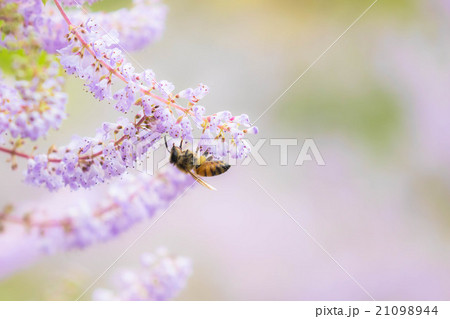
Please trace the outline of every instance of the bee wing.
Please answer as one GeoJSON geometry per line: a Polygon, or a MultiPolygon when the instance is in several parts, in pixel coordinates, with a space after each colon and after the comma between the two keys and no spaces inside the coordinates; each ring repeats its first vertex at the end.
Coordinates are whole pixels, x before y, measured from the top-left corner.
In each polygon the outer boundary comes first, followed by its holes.
{"type": "Polygon", "coordinates": [[[217,190],[217,189],[210,185],[202,179],[196,174],[191,171],[187,172],[200,184],[211,190],[217,190]]]}

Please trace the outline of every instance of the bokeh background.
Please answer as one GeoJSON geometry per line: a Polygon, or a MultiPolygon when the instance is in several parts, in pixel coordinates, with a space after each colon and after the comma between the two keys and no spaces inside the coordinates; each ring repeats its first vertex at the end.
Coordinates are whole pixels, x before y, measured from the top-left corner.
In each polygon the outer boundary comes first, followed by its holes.
{"type": "MultiPolygon", "coordinates": [[[[189,191],[94,287],[108,287],[111,276],[119,269],[136,265],[142,252],[166,246],[172,253],[192,258],[194,273],[178,300],[369,300],[369,296],[258,186],[255,180],[352,276],[377,300],[448,300],[450,296],[450,191],[449,161],[450,157],[450,0],[380,0],[256,123],[260,129],[259,138],[297,138],[300,146],[290,146],[288,166],[279,165],[279,148],[266,141],[260,152],[268,164],[236,167],[212,182],[220,191],[214,192],[198,187],[189,191]],[[294,164],[305,138],[313,138],[326,163],[324,167],[308,161],[302,167],[294,164]]],[[[199,81],[208,84],[212,92],[203,101],[209,113],[227,109],[234,113],[247,113],[254,120],[371,4],[373,0],[225,0],[199,1],[164,0],[170,9],[165,34],[159,42],[132,56],[143,66],[152,68],[160,79],[172,81],[178,89],[195,86],[199,81]]],[[[109,243],[38,259],[0,282],[0,300],[74,299],[151,223],[150,219],[109,243]]],[[[68,83],[70,117],[59,132],[50,135],[45,143],[66,143],[73,134],[93,135],[100,123],[120,116],[106,103],[99,103],[82,90],[81,80],[71,78],[68,83]]],[[[11,172],[5,163],[0,169],[2,187],[0,203],[38,199],[49,194],[23,184],[20,171],[11,172]]],[[[104,0],[94,6],[94,10],[110,10],[126,5],[128,1],[104,0]]],[[[5,249],[26,249],[12,244],[5,249]]],[[[73,196],[62,192],[52,197],[73,196]]]]}

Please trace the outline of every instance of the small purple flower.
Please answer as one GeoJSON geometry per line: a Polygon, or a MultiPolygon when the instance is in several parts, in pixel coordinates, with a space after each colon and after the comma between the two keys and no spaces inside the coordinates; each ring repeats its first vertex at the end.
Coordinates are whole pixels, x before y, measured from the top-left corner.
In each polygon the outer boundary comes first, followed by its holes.
{"type": "Polygon", "coordinates": [[[190,88],[184,90],[177,94],[181,97],[188,100],[193,104],[194,104],[198,103],[201,99],[205,97],[209,90],[208,86],[201,84],[200,83],[198,87],[194,89],[190,88]]]}
{"type": "Polygon", "coordinates": [[[4,132],[9,132],[13,138],[27,138],[34,140],[46,135],[51,128],[55,129],[59,127],[63,119],[66,118],[65,107],[67,99],[66,94],[62,92],[62,79],[57,77],[53,78],[49,77],[58,69],[58,65],[52,63],[45,73],[40,74],[31,81],[16,81],[14,87],[9,85],[0,77],[0,135],[4,132]]]}
{"type": "Polygon", "coordinates": [[[154,254],[146,253],[141,255],[141,267],[139,271],[130,269],[124,270],[117,274],[114,279],[114,289],[109,289],[99,288],[94,291],[92,299],[97,301],[120,300],[125,300],[129,301],[136,300],[157,301],[170,300],[176,297],[179,292],[184,288],[192,272],[192,266],[190,260],[184,257],[170,257],[165,249],[160,248],[154,254]]]}
{"type": "Polygon", "coordinates": [[[175,88],[175,86],[171,83],[165,80],[163,80],[156,84],[156,88],[161,94],[164,98],[168,98],[169,96],[175,88]]]}
{"type": "MultiPolygon", "coordinates": [[[[7,228],[11,225],[17,225],[23,215],[23,226],[30,234],[42,253],[55,253],[59,251],[84,248],[93,244],[110,240],[116,237],[137,223],[147,218],[151,218],[160,211],[165,208],[189,187],[194,183],[191,177],[170,166],[153,176],[142,174],[135,176],[126,174],[123,179],[110,185],[106,194],[98,193],[91,193],[92,198],[88,200],[78,193],[73,193],[73,200],[65,200],[65,196],[55,197],[63,200],[59,203],[54,200],[43,200],[38,203],[23,203],[14,214],[14,224],[8,224],[8,216],[0,216],[1,223],[7,228]]],[[[48,159],[44,156],[36,156],[28,169],[34,173],[40,172],[42,166],[48,165],[48,159]]],[[[79,178],[74,173],[73,178],[79,178]]],[[[95,175],[95,170],[90,172],[95,175]]],[[[39,177],[45,174],[39,173],[39,177]]],[[[72,160],[67,158],[68,163],[72,160]]]]}

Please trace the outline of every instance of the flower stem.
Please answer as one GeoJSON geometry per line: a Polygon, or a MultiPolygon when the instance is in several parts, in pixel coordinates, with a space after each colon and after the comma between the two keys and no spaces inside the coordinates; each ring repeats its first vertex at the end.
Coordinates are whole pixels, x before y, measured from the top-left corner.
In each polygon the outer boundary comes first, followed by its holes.
{"type": "MultiPolygon", "coordinates": [[[[0,146],[0,152],[2,152],[15,156],[22,157],[20,158],[32,159],[33,157],[32,155],[21,152],[19,152],[14,148],[11,149],[3,147],[0,146]]],[[[79,160],[83,160],[92,159],[99,156],[103,154],[103,150],[98,152],[94,154],[79,157],[79,160]]],[[[143,116],[135,125],[137,132],[139,132],[141,128],[140,125],[149,117],[143,116]]],[[[130,138],[126,135],[122,135],[120,139],[119,139],[115,142],[115,146],[119,145],[121,142],[128,138],[130,138]]],[[[61,159],[57,158],[48,158],[48,162],[54,163],[58,163],[62,161],[61,159]]]]}
{"type": "Polygon", "coordinates": [[[14,149],[10,149],[3,147],[0,146],[0,152],[4,152],[13,155],[11,156],[16,156],[28,159],[32,158],[32,156],[18,151],[14,149]]]}
{"type": "MultiPolygon", "coordinates": [[[[126,79],[118,70],[113,68],[104,61],[100,59],[98,59],[95,53],[90,46],[73,26],[69,18],[60,4],[58,0],[54,0],[55,3],[59,11],[69,27],[70,32],[74,34],[83,45],[90,54],[102,65],[109,71],[121,80],[127,84],[130,83],[126,79]]],[[[140,90],[145,94],[153,98],[170,106],[172,106],[184,112],[189,112],[190,114],[194,114],[187,109],[175,103],[165,99],[157,95],[152,93],[147,89],[140,86],[140,90]]]]}
{"type": "MultiPolygon", "coordinates": [[[[68,217],[64,217],[60,219],[47,220],[37,221],[30,219],[12,215],[13,214],[5,213],[0,211],[0,223],[5,222],[14,224],[23,225],[27,227],[32,227],[40,229],[50,228],[55,227],[70,227],[72,219],[68,217]]],[[[93,216],[100,218],[108,213],[112,213],[116,209],[120,209],[120,204],[115,202],[114,202],[109,205],[98,209],[93,212],[93,216]]],[[[128,198],[129,202],[133,201],[135,197],[139,195],[143,191],[140,187],[139,189],[131,194],[128,198]]]]}

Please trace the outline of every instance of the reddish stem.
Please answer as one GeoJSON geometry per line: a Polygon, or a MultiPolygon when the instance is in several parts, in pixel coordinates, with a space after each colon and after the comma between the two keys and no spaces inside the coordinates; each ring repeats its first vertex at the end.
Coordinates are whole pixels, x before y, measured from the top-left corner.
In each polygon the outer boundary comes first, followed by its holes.
{"type": "MultiPolygon", "coordinates": [[[[71,30],[91,55],[102,65],[121,80],[127,84],[129,83],[125,78],[118,70],[113,68],[102,60],[98,59],[95,53],[90,46],[73,26],[69,18],[61,6],[58,0],[54,0],[55,3],[63,17],[66,22],[71,30]]],[[[140,86],[140,91],[145,94],[157,100],[175,108],[191,115],[196,115],[192,111],[177,104],[152,93],[148,90],[140,86]]],[[[223,130],[227,130],[228,129],[222,126],[218,126],[223,130]]],[[[209,121],[211,116],[207,116],[205,119],[209,121]]]]}
{"type": "MultiPolygon", "coordinates": [[[[125,78],[118,70],[113,68],[104,61],[97,58],[95,53],[90,46],[84,39],[73,25],[70,20],[70,19],[60,4],[59,0],[53,0],[56,6],[63,18],[69,27],[69,31],[73,33],[90,54],[103,66],[109,71],[121,80],[127,84],[129,83],[125,78]]],[[[184,112],[191,115],[194,115],[192,111],[177,104],[152,93],[148,90],[141,86],[140,89],[143,93],[157,100],[184,112]]],[[[12,155],[28,159],[32,158],[34,156],[19,152],[14,149],[8,149],[0,146],[0,152],[4,152],[12,155]]],[[[90,156],[85,156],[79,158],[83,160],[100,156],[103,152],[98,152],[90,156]]],[[[61,162],[61,159],[55,159],[49,158],[48,161],[53,163],[57,163],[61,162]]],[[[123,136],[117,141],[116,145],[124,140],[127,137],[123,136]]],[[[219,128],[225,131],[230,129],[220,125],[219,128]]],[[[211,116],[208,116],[204,118],[209,121],[211,116]]],[[[144,119],[144,116],[140,122],[144,119]]]]}
{"type": "Polygon", "coordinates": [[[54,2],[61,14],[64,19],[69,26],[71,25],[71,22],[67,15],[60,4],[58,0],[55,0],[54,2]]]}
{"type": "Polygon", "coordinates": [[[2,147],[0,147],[0,151],[3,152],[10,154],[13,156],[16,156],[29,159],[33,157],[29,155],[18,151],[14,149],[9,149],[2,147]]]}
{"type": "MultiPolygon", "coordinates": [[[[33,158],[33,156],[20,152],[19,152],[14,149],[10,149],[2,147],[0,147],[0,152],[4,152],[12,155],[13,156],[18,156],[24,158],[29,159],[33,158]]],[[[104,152],[100,151],[92,155],[88,155],[79,157],[79,160],[82,160],[91,159],[99,156],[104,152]]],[[[144,120],[148,117],[144,116],[135,124],[135,126],[138,132],[140,130],[140,126],[144,121],[144,120]]],[[[53,158],[48,158],[48,162],[54,163],[58,163],[62,161],[61,159],[53,158]]],[[[123,135],[120,139],[115,142],[116,147],[120,143],[127,138],[127,135],[123,135]]]]}
{"type": "MultiPolygon", "coordinates": [[[[119,79],[128,84],[128,82],[122,74],[117,70],[112,67],[102,60],[98,59],[95,53],[90,46],[73,26],[69,18],[63,9],[58,0],[54,0],[55,3],[59,11],[68,25],[70,31],[74,34],[87,50],[96,60],[113,74],[119,78],[119,79]]],[[[172,106],[184,112],[191,112],[179,105],[154,94],[142,87],[140,87],[141,92],[168,105],[172,106]]]]}
{"type": "MultiPolygon", "coordinates": [[[[71,219],[67,217],[59,220],[35,221],[29,220],[8,214],[2,214],[0,211],[0,222],[6,222],[34,227],[41,229],[43,228],[71,226],[71,219]]],[[[114,202],[109,205],[94,212],[94,217],[100,217],[105,214],[112,211],[117,208],[119,208],[119,204],[114,202]]],[[[138,194],[142,192],[142,187],[137,190],[129,196],[128,201],[131,202],[138,194]]]]}

